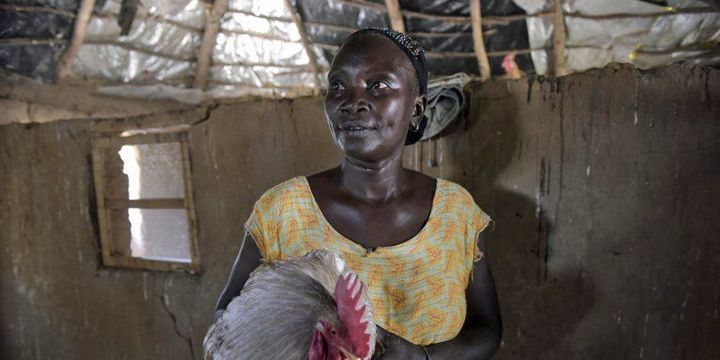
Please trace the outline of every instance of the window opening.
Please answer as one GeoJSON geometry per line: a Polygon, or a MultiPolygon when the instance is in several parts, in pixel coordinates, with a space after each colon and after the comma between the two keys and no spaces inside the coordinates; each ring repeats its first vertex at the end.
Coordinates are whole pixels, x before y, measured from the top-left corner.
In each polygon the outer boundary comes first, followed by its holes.
{"type": "Polygon", "coordinates": [[[192,272],[199,272],[199,263],[195,220],[186,132],[146,132],[125,132],[121,136],[97,138],[93,143],[93,160],[103,261],[104,265],[159,270],[184,270],[192,272]]]}

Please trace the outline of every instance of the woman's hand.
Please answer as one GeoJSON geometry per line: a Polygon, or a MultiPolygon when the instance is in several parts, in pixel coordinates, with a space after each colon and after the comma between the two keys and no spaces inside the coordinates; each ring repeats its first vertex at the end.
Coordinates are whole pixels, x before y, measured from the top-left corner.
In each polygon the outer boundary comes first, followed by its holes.
{"type": "Polygon", "coordinates": [[[398,359],[407,360],[427,360],[426,354],[422,347],[414,344],[401,337],[386,330],[379,326],[377,326],[377,336],[376,340],[377,344],[374,357],[373,355],[373,360],[394,360],[398,359]]]}

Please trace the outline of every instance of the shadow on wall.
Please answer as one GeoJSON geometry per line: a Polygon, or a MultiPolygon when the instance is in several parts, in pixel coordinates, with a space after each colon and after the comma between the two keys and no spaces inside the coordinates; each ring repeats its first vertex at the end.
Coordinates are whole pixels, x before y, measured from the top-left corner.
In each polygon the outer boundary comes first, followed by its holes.
{"type": "Polygon", "coordinates": [[[469,95],[472,101],[467,118],[457,123],[442,140],[441,147],[450,151],[444,156],[450,161],[440,165],[442,175],[461,184],[472,193],[476,201],[495,221],[486,231],[485,236],[503,315],[504,331],[502,346],[494,358],[498,359],[519,358],[523,359],[562,358],[563,354],[557,352],[570,347],[559,345],[570,335],[594,303],[594,281],[578,267],[548,268],[553,256],[553,228],[557,207],[548,201],[550,190],[550,163],[541,156],[540,150],[542,119],[532,121],[533,108],[529,105],[517,106],[527,100],[517,98],[518,91],[500,90],[492,90],[493,98],[485,98],[476,94],[469,95]]]}

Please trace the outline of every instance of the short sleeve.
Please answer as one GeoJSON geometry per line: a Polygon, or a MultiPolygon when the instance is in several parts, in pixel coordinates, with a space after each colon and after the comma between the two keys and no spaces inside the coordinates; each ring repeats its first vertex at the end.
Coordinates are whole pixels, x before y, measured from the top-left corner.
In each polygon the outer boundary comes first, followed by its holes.
{"type": "Polygon", "coordinates": [[[264,262],[273,262],[279,259],[280,255],[277,242],[277,234],[272,233],[277,226],[272,225],[277,223],[277,219],[272,216],[272,207],[267,207],[267,200],[262,197],[255,204],[251,213],[245,224],[245,228],[252,236],[262,256],[264,262]]]}
{"type": "Polygon", "coordinates": [[[474,235],[472,240],[473,246],[473,262],[479,261],[483,258],[484,254],[480,249],[478,245],[479,236],[487,227],[492,221],[489,215],[484,212],[477,204],[473,202],[473,207],[471,224],[471,228],[474,235]]]}

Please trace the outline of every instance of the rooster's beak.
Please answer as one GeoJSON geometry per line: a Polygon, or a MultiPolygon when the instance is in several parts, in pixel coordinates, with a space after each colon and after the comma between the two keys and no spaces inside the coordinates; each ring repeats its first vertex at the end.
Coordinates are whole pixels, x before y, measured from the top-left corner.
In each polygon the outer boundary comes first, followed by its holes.
{"type": "Polygon", "coordinates": [[[363,360],[358,357],[354,355],[350,352],[343,348],[340,348],[340,350],[343,354],[346,359],[349,360],[363,360]]]}

